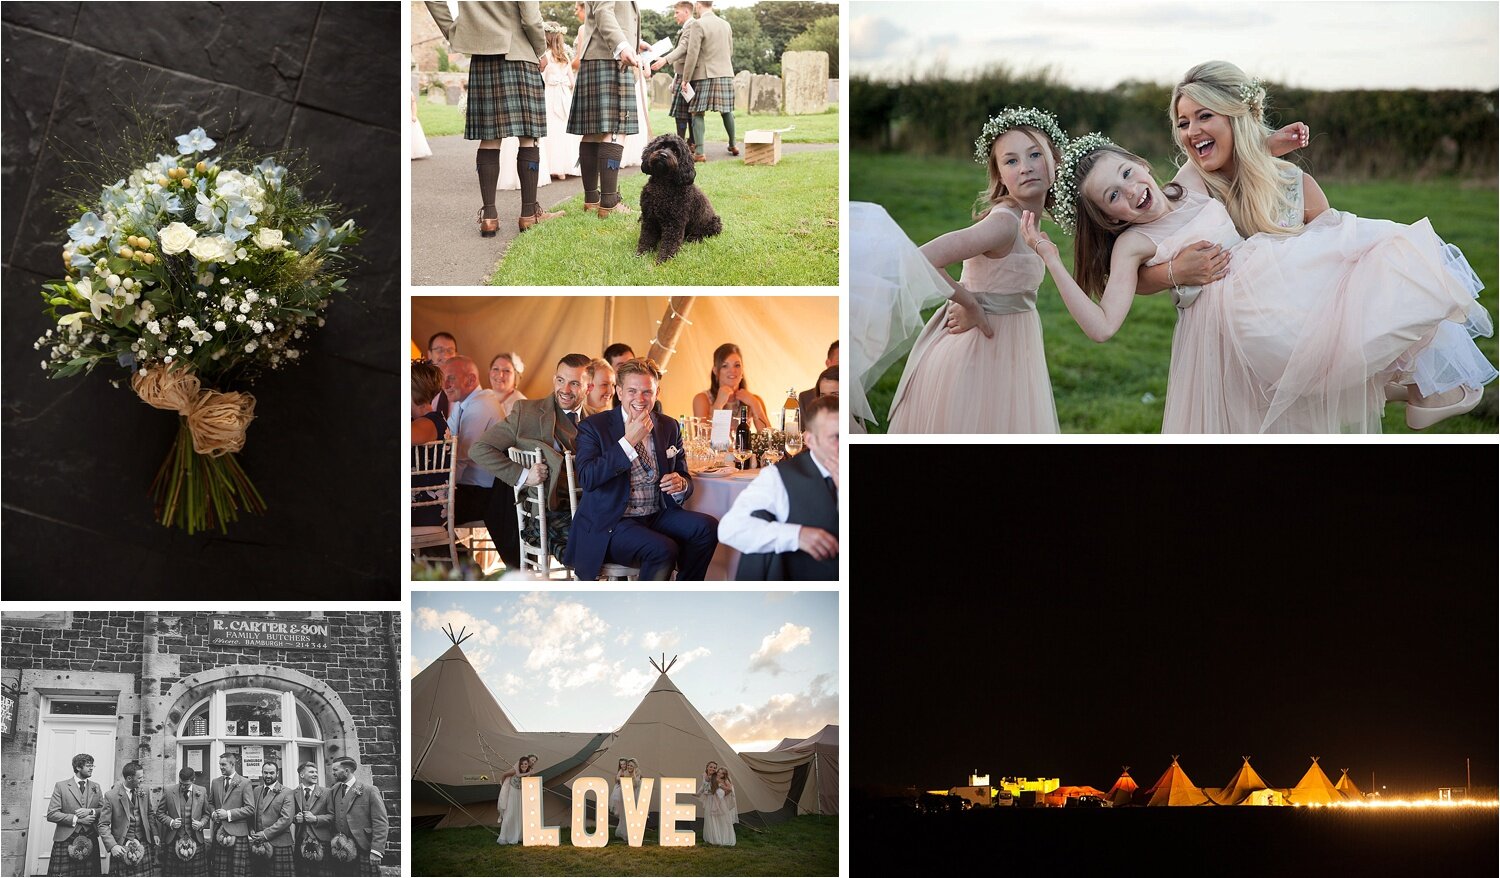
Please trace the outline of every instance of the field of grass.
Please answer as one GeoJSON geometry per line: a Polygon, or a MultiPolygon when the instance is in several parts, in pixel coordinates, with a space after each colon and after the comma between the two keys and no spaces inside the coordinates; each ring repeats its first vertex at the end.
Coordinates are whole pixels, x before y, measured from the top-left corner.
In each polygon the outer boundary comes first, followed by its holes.
{"type": "MultiPolygon", "coordinates": [[[[636,214],[605,219],[581,211],[581,195],[562,203],[565,215],[529,230],[514,240],[490,282],[496,285],[810,285],[825,286],[838,284],[838,154],[837,150],[785,154],[777,166],[748,166],[739,161],[712,161],[698,166],[697,184],[708,194],[723,223],[723,232],[704,241],[685,244],[674,258],[658,266],[652,253],[636,256],[640,228],[636,214]]],[[[624,202],[635,208],[648,177],[637,173],[619,180],[624,202]]]]}
{"type": "MultiPolygon", "coordinates": [[[[1123,328],[1106,344],[1095,344],[1081,332],[1068,314],[1049,275],[1038,294],[1047,358],[1061,428],[1065,432],[1158,433],[1162,419],[1175,310],[1168,295],[1138,297],[1123,328]]],[[[1365,217],[1408,222],[1430,216],[1439,235],[1461,248],[1486,286],[1479,299],[1493,317],[1496,311],[1497,265],[1497,189],[1493,186],[1471,186],[1457,181],[1344,183],[1320,181],[1333,206],[1365,217]]],[[[878,201],[918,244],[970,223],[969,209],[985,183],[982,166],[961,160],[854,152],[850,160],[850,201],[878,201]]],[[[1424,432],[1493,432],[1497,429],[1496,386],[1491,384],[1478,408],[1466,416],[1449,419],[1424,432]]],[[[903,358],[870,391],[871,407],[883,421],[905,364],[903,358]]],[[[1403,403],[1387,404],[1382,426],[1387,433],[1406,433],[1403,403]]],[[[1071,266],[1071,243],[1049,220],[1043,224],[1071,266]]],[[[1479,338],[1480,349],[1495,362],[1496,339],[1479,338]]],[[[884,432],[884,422],[870,431],[884,432]]]]}
{"type": "Polygon", "coordinates": [[[699,844],[692,848],[660,847],[655,829],[647,830],[642,848],[632,848],[612,837],[606,848],[572,848],[567,828],[561,830],[561,845],[553,848],[496,845],[494,833],[484,828],[412,830],[412,875],[659,875],[714,876],[751,875],[830,876],[838,873],[838,817],[808,815],[795,818],[760,832],[741,826],[736,827],[736,846],[729,848],[699,844]]]}
{"type": "MultiPolygon", "coordinates": [[[[822,114],[795,116],[735,114],[737,143],[742,143],[745,132],[754,129],[780,129],[792,126],[793,130],[782,133],[782,143],[803,143],[834,142],[838,141],[839,121],[837,107],[822,114]]],[[[418,114],[425,135],[430,137],[463,134],[464,115],[459,107],[430,103],[424,100],[418,102],[418,114]]],[[[726,136],[721,117],[716,113],[705,114],[705,136],[710,145],[726,143],[726,136]]],[[[651,109],[649,113],[651,131],[656,134],[676,132],[675,124],[665,109],[651,109]]]]}

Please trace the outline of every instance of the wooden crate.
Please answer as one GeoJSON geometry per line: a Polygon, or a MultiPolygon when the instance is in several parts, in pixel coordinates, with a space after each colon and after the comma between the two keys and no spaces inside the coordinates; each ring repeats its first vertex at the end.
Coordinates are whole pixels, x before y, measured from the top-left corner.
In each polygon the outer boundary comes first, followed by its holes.
{"type": "Polygon", "coordinates": [[[775,165],[781,160],[781,135],[779,131],[763,130],[753,130],[746,133],[744,139],[744,164],[765,165],[775,165]]]}

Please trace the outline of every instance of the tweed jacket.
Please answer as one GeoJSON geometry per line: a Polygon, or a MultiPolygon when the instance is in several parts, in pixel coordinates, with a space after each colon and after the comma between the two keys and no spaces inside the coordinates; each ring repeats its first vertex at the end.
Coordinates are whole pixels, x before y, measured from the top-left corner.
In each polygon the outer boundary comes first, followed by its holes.
{"type": "Polygon", "coordinates": [[[164,787],[155,809],[156,817],[163,830],[173,832],[170,822],[174,819],[182,819],[190,822],[174,832],[192,831],[191,822],[204,821],[211,812],[205,788],[196,784],[191,785],[190,792],[191,802],[184,802],[182,796],[179,783],[173,783],[164,787]]]}
{"type": "Polygon", "coordinates": [[[567,450],[576,452],[577,430],[550,393],[545,399],[516,401],[510,416],[492,426],[471,445],[469,452],[472,460],[493,475],[508,488],[513,488],[522,471],[522,467],[509,459],[508,450],[513,447],[529,450],[540,449],[548,468],[547,493],[550,510],[567,508],[567,494],[564,457],[552,446],[555,438],[567,450]]]}
{"type": "MultiPolygon", "coordinates": [[[[290,788],[293,796],[293,813],[308,811],[314,815],[314,822],[297,825],[301,827],[310,827],[315,835],[325,843],[331,841],[333,834],[332,800],[329,789],[321,785],[314,785],[311,789],[311,807],[304,807],[302,789],[300,784],[294,788],[290,788]]],[[[298,828],[298,833],[304,830],[298,828]]]]}
{"type": "Polygon", "coordinates": [[[514,55],[514,60],[534,61],[547,51],[539,2],[493,2],[489,0],[458,3],[459,17],[455,22],[446,3],[441,0],[428,0],[426,6],[453,51],[471,55],[514,55]]]}
{"type": "Polygon", "coordinates": [[[250,780],[236,773],[229,777],[228,789],[225,793],[225,776],[214,777],[208,784],[208,798],[211,812],[222,808],[228,812],[228,818],[219,824],[228,835],[245,838],[251,832],[250,825],[254,812],[253,793],[250,780]]]}
{"type": "Polygon", "coordinates": [[[600,0],[586,3],[589,32],[578,51],[581,60],[614,60],[616,48],[623,43],[633,54],[638,49],[640,38],[640,30],[637,3],[632,0],[600,0]]]}
{"type": "Polygon", "coordinates": [[[732,29],[728,22],[714,14],[712,9],[706,9],[699,17],[697,31],[700,38],[688,44],[683,67],[687,72],[687,78],[690,82],[708,79],[734,76],[732,57],[732,29]]]}
{"type": "Polygon", "coordinates": [[[81,796],[75,777],[71,777],[55,784],[48,806],[47,820],[57,825],[54,831],[54,842],[64,842],[70,839],[78,828],[71,816],[80,808],[103,809],[103,793],[99,785],[91,780],[85,780],[81,796]]]}
{"type": "MultiPolygon", "coordinates": [[[[130,802],[124,782],[120,781],[106,794],[98,826],[99,838],[105,851],[109,851],[115,844],[123,844],[127,836],[130,819],[130,802]]],[[[138,837],[149,849],[160,845],[161,840],[158,827],[154,819],[149,789],[142,784],[135,789],[135,807],[140,824],[138,837]]]]}
{"type": "Polygon", "coordinates": [[[332,796],[334,804],[334,824],[336,831],[345,833],[354,840],[361,855],[373,852],[384,854],[386,846],[389,827],[386,808],[381,792],[376,788],[356,780],[351,782],[349,791],[343,795],[340,803],[336,784],[332,796]]]}
{"type": "Polygon", "coordinates": [[[267,786],[263,784],[254,787],[254,818],[252,822],[252,832],[259,831],[263,833],[271,844],[276,847],[290,846],[295,842],[291,830],[294,808],[293,795],[287,786],[281,784],[273,794],[267,786]]]}
{"type": "Polygon", "coordinates": [[[672,64],[678,75],[683,75],[687,72],[684,61],[687,53],[689,43],[701,39],[697,19],[689,18],[682,27],[677,43],[669,52],[662,56],[663,60],[672,64]]]}

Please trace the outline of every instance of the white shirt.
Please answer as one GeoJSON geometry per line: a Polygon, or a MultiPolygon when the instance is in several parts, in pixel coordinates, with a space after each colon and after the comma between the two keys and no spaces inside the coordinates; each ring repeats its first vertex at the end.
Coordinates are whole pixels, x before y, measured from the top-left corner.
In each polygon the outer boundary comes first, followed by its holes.
{"type": "MultiPolygon", "coordinates": [[[[790,506],[789,495],[777,466],[764,468],[736,499],[719,523],[718,534],[720,542],[744,554],[794,552],[799,550],[800,525],[786,522],[790,506]],[[778,521],[765,521],[750,514],[756,510],[768,510],[778,521]]],[[[820,475],[827,479],[831,474],[812,451],[808,451],[820,475]]]]}
{"type": "Polygon", "coordinates": [[[456,484],[474,485],[487,488],[494,485],[494,476],[471,460],[469,454],[473,442],[495,423],[505,419],[499,396],[492,390],[479,387],[461,401],[454,404],[449,416],[449,428],[456,440],[456,484]]]}

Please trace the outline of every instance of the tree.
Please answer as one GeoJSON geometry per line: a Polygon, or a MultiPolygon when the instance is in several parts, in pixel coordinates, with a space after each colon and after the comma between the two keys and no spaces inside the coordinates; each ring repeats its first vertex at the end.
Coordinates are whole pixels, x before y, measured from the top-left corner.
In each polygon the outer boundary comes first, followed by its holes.
{"type": "Polygon", "coordinates": [[[839,40],[839,18],[835,15],[816,20],[804,31],[789,41],[784,51],[825,51],[829,56],[829,78],[838,78],[839,40]]]}
{"type": "Polygon", "coordinates": [[[579,25],[576,15],[574,2],[556,2],[556,0],[548,0],[540,3],[542,17],[544,21],[554,21],[566,27],[568,32],[567,37],[568,44],[572,45],[576,37],[579,25]]]}
{"type": "Polygon", "coordinates": [[[754,73],[779,73],[779,54],[773,51],[771,42],[764,34],[752,9],[746,8],[730,8],[716,11],[731,27],[733,34],[732,62],[735,71],[748,70],[754,73]]]}
{"type": "Polygon", "coordinates": [[[681,30],[681,26],[677,24],[673,15],[640,7],[639,12],[641,36],[649,44],[654,44],[664,37],[675,41],[681,30]]]}
{"type": "Polygon", "coordinates": [[[779,58],[792,38],[804,31],[816,20],[830,16],[838,18],[838,4],[805,0],[777,0],[773,2],[761,1],[750,8],[771,46],[771,53],[779,68],[779,58]]]}

